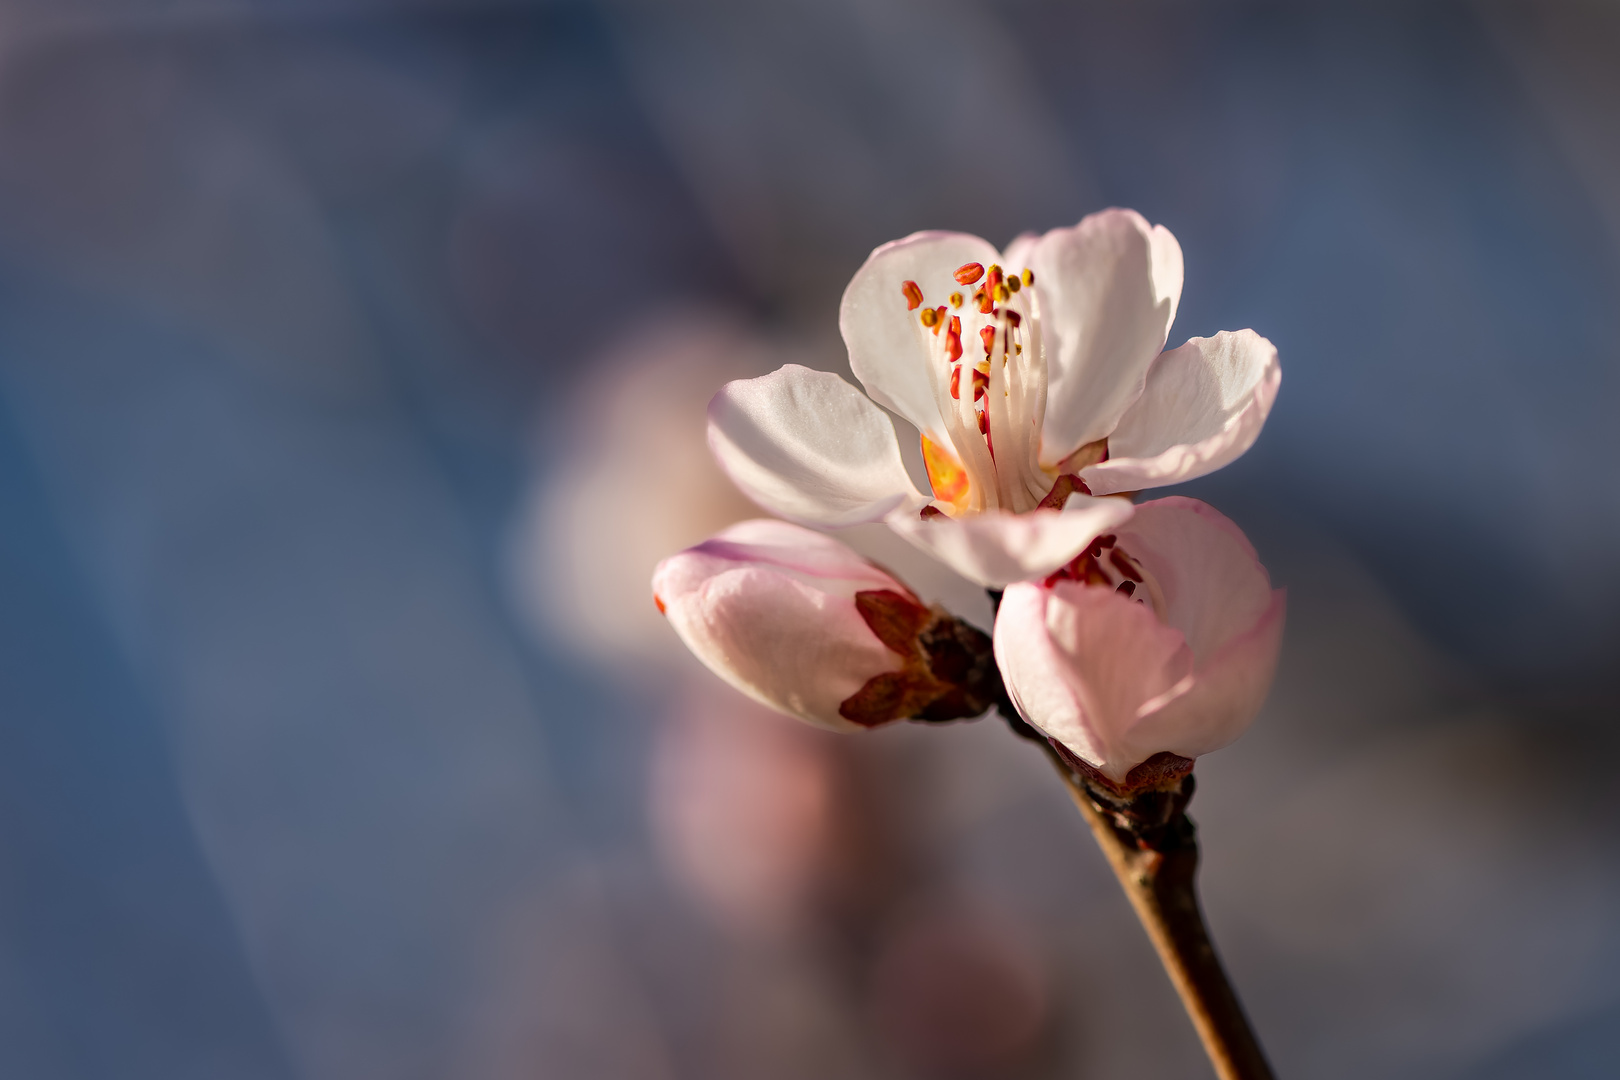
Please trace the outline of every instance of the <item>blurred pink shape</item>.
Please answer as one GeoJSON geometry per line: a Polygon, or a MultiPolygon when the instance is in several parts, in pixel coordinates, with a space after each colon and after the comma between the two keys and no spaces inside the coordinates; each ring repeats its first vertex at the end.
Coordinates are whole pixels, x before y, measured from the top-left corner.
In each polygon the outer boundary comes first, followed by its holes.
{"type": "Polygon", "coordinates": [[[833,767],[825,736],[775,717],[707,682],[693,687],[659,732],[650,775],[649,810],[656,846],[675,880],[727,929],[747,935],[778,935],[792,930],[806,914],[825,864],[832,828],[833,767]]]}
{"type": "Polygon", "coordinates": [[[1018,1068],[1036,1051],[1051,1014],[1045,975],[1033,951],[1007,923],[983,912],[963,909],[932,911],[900,923],[884,940],[872,975],[870,1009],[879,1036],[914,1075],[930,1077],[971,1077],[1003,1075],[1018,1068]]]}

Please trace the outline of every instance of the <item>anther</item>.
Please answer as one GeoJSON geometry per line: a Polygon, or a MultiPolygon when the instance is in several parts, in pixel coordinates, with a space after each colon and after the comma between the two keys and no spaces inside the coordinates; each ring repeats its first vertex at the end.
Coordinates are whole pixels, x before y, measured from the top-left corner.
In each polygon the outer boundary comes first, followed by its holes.
{"type": "Polygon", "coordinates": [[[940,319],[939,311],[931,307],[922,311],[920,315],[920,319],[923,326],[930,328],[936,326],[940,319]]]}
{"type": "Polygon", "coordinates": [[[1022,273],[1022,283],[1026,286],[1033,285],[1034,279],[1034,275],[1031,269],[1025,268],[1022,273]]]}
{"type": "Polygon", "coordinates": [[[962,347],[960,335],[960,318],[953,315],[950,320],[950,327],[947,333],[946,348],[950,361],[954,363],[962,357],[962,347]]]}
{"type": "Polygon", "coordinates": [[[979,313],[984,314],[991,314],[994,308],[993,300],[990,294],[986,291],[982,289],[975,293],[974,298],[979,304],[979,313]]]}
{"type": "Polygon", "coordinates": [[[914,310],[921,305],[923,298],[920,288],[915,281],[907,280],[902,283],[901,290],[907,301],[907,310],[914,310]]]}
{"type": "Polygon", "coordinates": [[[951,293],[949,299],[950,305],[954,308],[961,308],[963,301],[963,295],[960,291],[951,293]]]}
{"type": "Polygon", "coordinates": [[[992,264],[988,271],[988,276],[986,282],[986,288],[992,291],[1003,282],[1004,278],[1003,272],[1000,266],[996,264],[992,264]]]}
{"type": "Polygon", "coordinates": [[[1007,309],[1001,313],[1006,317],[1011,327],[1016,328],[1021,325],[1022,317],[1016,310],[1007,309]]]}
{"type": "Polygon", "coordinates": [[[1129,580],[1125,580],[1120,583],[1116,589],[1116,592],[1122,594],[1127,597],[1131,597],[1134,593],[1136,586],[1136,582],[1129,580]]]}
{"type": "Polygon", "coordinates": [[[984,268],[981,263],[971,262],[960,266],[954,273],[954,278],[959,284],[970,285],[978,281],[984,275],[984,268]]]}
{"type": "Polygon", "coordinates": [[[959,399],[960,395],[960,380],[961,368],[958,366],[952,369],[949,387],[952,399],[959,399]]]}
{"type": "Polygon", "coordinates": [[[988,437],[989,433],[989,424],[988,411],[982,410],[977,413],[978,421],[978,427],[981,435],[988,437]]]}
{"type": "Polygon", "coordinates": [[[1016,293],[1023,286],[1018,276],[1014,276],[1007,279],[1005,284],[1011,292],[1016,293]]]}
{"type": "Polygon", "coordinates": [[[995,288],[993,294],[995,299],[1000,302],[1006,302],[1010,296],[1010,287],[1005,283],[1000,283],[995,288]]]}
{"type": "Polygon", "coordinates": [[[985,353],[988,357],[992,352],[994,342],[997,330],[992,326],[986,326],[980,329],[981,339],[985,353]]]}

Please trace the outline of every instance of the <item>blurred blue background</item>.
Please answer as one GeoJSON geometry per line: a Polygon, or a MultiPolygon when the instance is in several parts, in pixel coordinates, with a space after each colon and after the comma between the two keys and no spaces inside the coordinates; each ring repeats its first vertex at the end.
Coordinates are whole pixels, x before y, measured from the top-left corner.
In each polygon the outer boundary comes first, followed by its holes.
{"type": "MultiPolygon", "coordinates": [[[[1184,1018],[1055,780],[993,723],[831,741],[748,715],[739,766],[706,717],[747,711],[681,665],[596,642],[538,629],[524,567],[540,560],[605,610],[608,592],[545,540],[614,423],[647,430],[617,396],[656,386],[672,430],[701,438],[701,403],[724,376],[807,354],[837,368],[836,302],[869,249],[918,228],[962,228],[999,242],[1115,204],[1134,207],[1181,239],[1188,282],[1172,339],[1251,325],[1279,345],[1286,378],[1263,439],[1241,462],[1189,488],[1240,522],[1292,597],[1278,690],[1251,736],[1200,765],[1206,900],[1214,930],[1282,1076],[1610,1077],[1620,1070],[1620,804],[1613,781],[1620,678],[1620,6],[1597,2],[1362,5],[996,0],[461,2],[422,0],[4,0],[0,19],[0,1075],[32,1078],[1001,1077],[1207,1076],[1184,1018]],[[739,804],[667,815],[732,789],[709,776],[766,778],[764,801],[809,775],[805,852],[777,892],[737,890],[739,804]]],[[[615,457],[602,544],[636,533],[664,551],[697,538],[659,532],[691,474],[670,438],[615,457]]]]}

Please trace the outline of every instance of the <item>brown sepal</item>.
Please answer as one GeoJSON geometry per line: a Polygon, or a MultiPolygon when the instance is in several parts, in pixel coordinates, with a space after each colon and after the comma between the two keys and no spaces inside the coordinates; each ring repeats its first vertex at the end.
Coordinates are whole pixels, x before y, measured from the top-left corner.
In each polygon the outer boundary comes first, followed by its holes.
{"type": "Polygon", "coordinates": [[[899,719],[939,722],[976,717],[1001,701],[1003,692],[989,636],[936,607],[927,609],[912,598],[888,589],[857,592],[856,607],[875,635],[902,658],[902,668],[873,677],[840,705],[840,715],[856,723],[871,727],[899,719]]]}

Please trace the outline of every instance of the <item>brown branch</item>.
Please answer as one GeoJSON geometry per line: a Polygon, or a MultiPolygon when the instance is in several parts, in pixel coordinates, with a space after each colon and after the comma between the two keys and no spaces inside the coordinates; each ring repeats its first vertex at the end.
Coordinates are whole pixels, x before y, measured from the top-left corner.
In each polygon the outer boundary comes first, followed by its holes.
{"type": "Polygon", "coordinates": [[[1191,762],[1177,774],[1173,767],[1146,790],[1131,794],[1073,767],[1050,743],[1046,748],[1078,809],[1087,822],[1153,944],[1198,1033],[1219,1080],[1274,1080],[1274,1076],[1214,949],[1199,906],[1196,889],[1198,851],[1195,832],[1184,811],[1192,792],[1191,762]]]}

